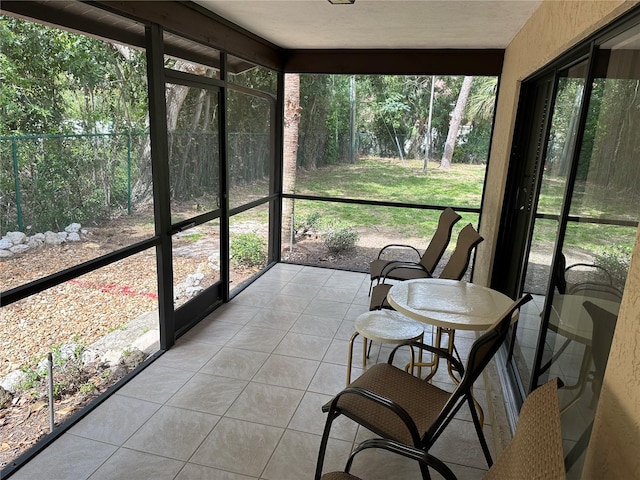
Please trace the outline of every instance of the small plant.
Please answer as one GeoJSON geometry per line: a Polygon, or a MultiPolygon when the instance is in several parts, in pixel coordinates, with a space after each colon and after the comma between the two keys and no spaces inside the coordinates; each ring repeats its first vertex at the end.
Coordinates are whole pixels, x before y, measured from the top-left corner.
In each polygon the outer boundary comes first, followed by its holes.
{"type": "Polygon", "coordinates": [[[267,245],[264,239],[255,233],[236,234],[231,240],[230,245],[230,253],[231,261],[236,264],[247,267],[252,267],[265,265],[267,257],[267,245]]]}
{"type": "Polygon", "coordinates": [[[80,385],[79,389],[80,393],[85,394],[89,394],[93,392],[96,388],[95,384],[93,382],[89,381],[80,385]]]}
{"type": "Polygon", "coordinates": [[[317,211],[313,211],[307,215],[300,217],[296,217],[294,221],[294,227],[296,235],[304,235],[319,231],[321,219],[321,214],[317,211]]]}
{"type": "Polygon", "coordinates": [[[40,376],[37,371],[36,367],[27,366],[22,368],[23,373],[25,373],[25,378],[21,383],[19,387],[22,390],[28,390],[33,388],[37,386],[39,379],[40,381],[40,376]]]}
{"type": "Polygon", "coordinates": [[[349,226],[337,224],[329,227],[323,234],[323,240],[325,245],[331,253],[337,254],[347,252],[354,249],[359,239],[359,233],[349,226]]]}

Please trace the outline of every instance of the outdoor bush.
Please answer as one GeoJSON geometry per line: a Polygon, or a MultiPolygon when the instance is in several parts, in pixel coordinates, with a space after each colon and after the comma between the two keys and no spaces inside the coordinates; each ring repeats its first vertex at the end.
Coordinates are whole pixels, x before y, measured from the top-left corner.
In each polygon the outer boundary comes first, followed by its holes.
{"type": "Polygon", "coordinates": [[[354,249],[359,239],[359,233],[348,225],[336,224],[338,225],[333,225],[323,232],[322,238],[325,245],[331,253],[337,254],[347,252],[354,249]]]}
{"type": "Polygon", "coordinates": [[[594,263],[599,266],[604,268],[611,274],[614,285],[622,289],[624,288],[624,286],[631,261],[632,247],[624,245],[615,244],[605,249],[595,255],[594,263]]]}
{"type": "Polygon", "coordinates": [[[260,266],[266,264],[267,254],[267,245],[265,240],[255,233],[246,233],[233,236],[230,242],[230,255],[231,261],[237,265],[248,267],[260,266]]]}

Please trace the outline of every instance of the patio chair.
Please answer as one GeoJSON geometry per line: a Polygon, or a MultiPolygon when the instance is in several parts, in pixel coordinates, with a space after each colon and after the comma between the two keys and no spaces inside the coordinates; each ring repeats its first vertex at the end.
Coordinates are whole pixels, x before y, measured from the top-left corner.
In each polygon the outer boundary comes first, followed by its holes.
{"type": "MultiPolygon", "coordinates": [[[[617,321],[617,316],[609,311],[590,301],[583,301],[584,308],[590,317],[593,323],[591,350],[590,354],[593,364],[594,369],[591,373],[592,378],[592,391],[593,395],[590,407],[594,409],[599,398],[608,359],[617,321]]],[[[567,454],[565,461],[566,468],[570,469],[583,454],[587,447],[590,439],[593,426],[593,419],[588,426],[580,436],[572,448],[567,454]]]]}
{"type": "Polygon", "coordinates": [[[418,249],[413,246],[405,244],[389,244],[380,249],[377,258],[370,263],[370,274],[371,278],[370,293],[375,281],[386,275],[390,278],[401,280],[416,278],[420,278],[426,274],[431,274],[440,260],[450,240],[453,227],[462,217],[448,206],[440,215],[437,228],[429,244],[421,256],[418,249]],[[399,250],[405,252],[409,252],[410,256],[415,255],[415,262],[381,258],[399,250]],[[397,263],[409,264],[415,267],[409,269],[395,268],[391,277],[388,269],[397,263]]]}
{"type": "MultiPolygon", "coordinates": [[[[558,480],[566,478],[564,462],[558,396],[558,379],[553,379],[535,390],[526,398],[521,409],[515,435],[493,465],[483,477],[484,480],[558,480]]],[[[446,464],[423,450],[388,439],[374,438],[363,442],[353,451],[348,460],[344,472],[331,472],[322,476],[320,480],[362,480],[349,473],[355,458],[360,452],[372,448],[380,448],[406,457],[418,461],[420,465],[434,470],[447,480],[455,480],[456,476],[446,464]]]]}
{"type": "MultiPolygon", "coordinates": [[[[460,231],[455,248],[447,263],[438,278],[454,280],[460,280],[464,275],[469,265],[473,249],[484,240],[470,223],[460,231]]],[[[392,285],[384,282],[389,279],[395,279],[394,271],[396,267],[391,267],[386,274],[382,277],[377,285],[373,287],[370,297],[370,310],[374,310],[384,308],[391,308],[386,299],[387,294],[392,285]]],[[[419,271],[421,275],[414,278],[431,277],[431,274],[427,274],[422,270],[414,265],[410,265],[406,264],[402,265],[398,264],[396,268],[408,271],[410,270],[419,271]]]]}
{"type": "Polygon", "coordinates": [[[600,265],[588,263],[577,263],[567,266],[565,254],[560,253],[555,273],[556,286],[560,294],[578,294],[588,297],[599,298],[616,301],[620,301],[622,297],[622,292],[614,284],[613,278],[608,270],[600,265]]]}
{"type": "MultiPolygon", "coordinates": [[[[446,391],[393,365],[394,354],[401,345],[393,350],[387,362],[374,365],[339,393],[322,408],[328,413],[319,451],[315,479],[320,479],[332,423],[339,415],[344,415],[381,437],[414,447],[427,453],[465,402],[469,408],[475,429],[488,466],[492,465],[491,457],[474,402],[472,392],[473,384],[505,340],[514,312],[532,298],[527,294],[512,304],[490,328],[472,344],[465,369],[460,361],[445,350],[418,342],[408,342],[404,344],[429,352],[446,360],[460,377],[460,381],[453,392],[446,391]]],[[[422,464],[421,469],[424,478],[429,478],[428,468],[422,464]]]]}

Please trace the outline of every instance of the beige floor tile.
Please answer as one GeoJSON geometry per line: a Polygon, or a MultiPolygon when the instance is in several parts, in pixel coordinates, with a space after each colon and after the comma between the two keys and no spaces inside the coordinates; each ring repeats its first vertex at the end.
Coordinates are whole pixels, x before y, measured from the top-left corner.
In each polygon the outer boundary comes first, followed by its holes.
{"type": "Polygon", "coordinates": [[[251,477],[208,467],[189,463],[187,463],[174,480],[254,480],[258,477],[251,477]]]}
{"type": "Polygon", "coordinates": [[[328,317],[301,314],[291,328],[290,331],[293,332],[330,338],[333,338],[337,331],[342,321],[339,319],[328,317]]]}
{"type": "MultiPolygon", "coordinates": [[[[474,467],[480,469],[486,469],[487,465],[474,427],[472,422],[457,419],[453,419],[444,431],[442,435],[435,443],[429,452],[445,462],[474,467]]],[[[492,437],[491,427],[486,425],[483,429],[488,442],[492,437]]]]}
{"type": "MultiPolygon", "coordinates": [[[[289,429],[318,435],[322,435],[328,414],[322,412],[322,406],[331,400],[333,396],[310,392],[306,392],[295,413],[288,426],[289,429]]],[[[342,416],[333,421],[330,433],[330,437],[350,442],[353,442],[357,431],[357,424],[348,418],[342,416]]]]}
{"type": "Polygon", "coordinates": [[[346,379],[346,366],[324,363],[322,363],[319,367],[307,390],[313,392],[331,395],[335,395],[345,387],[346,379]]]}
{"type": "Polygon", "coordinates": [[[125,478],[130,479],[137,479],[172,480],[177,474],[183,466],[184,462],[159,456],[122,448],[120,448],[117,452],[106,461],[88,480],[109,480],[125,478]]]}
{"type": "Polygon", "coordinates": [[[314,298],[305,309],[303,313],[311,315],[324,316],[332,318],[343,318],[349,309],[350,304],[314,298]]]}
{"type": "MultiPolygon", "coordinates": [[[[320,436],[306,433],[287,430],[269,462],[262,476],[266,480],[289,480],[312,479],[315,472],[320,441],[320,436]]],[[[332,439],[327,449],[324,471],[331,471],[342,467],[347,460],[351,447],[351,443],[332,439]]]]}
{"type": "Polygon", "coordinates": [[[159,404],[117,394],[114,394],[68,431],[72,434],[116,445],[121,445],[160,408],[159,404]]]}
{"type": "Polygon", "coordinates": [[[265,305],[265,308],[280,312],[291,312],[302,313],[312,300],[312,298],[289,295],[278,294],[273,296],[271,300],[265,305]]]}
{"type": "Polygon", "coordinates": [[[229,418],[222,418],[191,459],[191,463],[208,466],[235,473],[257,477],[261,474],[282,436],[284,429],[276,427],[258,424],[229,418]]]}
{"type": "Polygon", "coordinates": [[[272,354],[265,362],[253,379],[256,382],[280,386],[302,390],[306,390],[317,370],[320,363],[319,361],[310,360],[272,354]]]}
{"type": "Polygon", "coordinates": [[[286,427],[294,414],[304,394],[303,390],[298,390],[282,387],[252,382],[242,392],[226,413],[226,417],[280,427],[286,427]]]}
{"type": "Polygon", "coordinates": [[[154,362],[153,366],[163,366],[195,372],[197,371],[217,353],[222,345],[214,345],[193,340],[185,340],[179,339],[176,345],[162,355],[154,362]]]}
{"type": "Polygon", "coordinates": [[[14,480],[31,480],[43,478],[50,480],[82,480],[87,478],[116,451],[118,447],[101,442],[76,436],[66,433],[10,477],[14,480]]]}
{"type": "Polygon", "coordinates": [[[124,447],[144,452],[184,461],[188,460],[198,447],[211,431],[219,420],[218,416],[170,406],[163,406],[132,436],[125,442],[124,447]]]}
{"type": "Polygon", "coordinates": [[[293,332],[288,332],[273,353],[294,357],[313,360],[322,360],[331,342],[331,338],[307,335],[293,332]]]}
{"type": "Polygon", "coordinates": [[[259,307],[236,304],[234,301],[221,306],[203,320],[214,319],[218,319],[226,322],[239,324],[243,325],[247,323],[260,311],[259,307]]]}
{"type": "Polygon", "coordinates": [[[321,300],[326,300],[338,302],[348,303],[350,304],[354,299],[358,291],[358,287],[349,287],[341,284],[341,282],[336,282],[332,281],[320,288],[319,287],[315,298],[321,300]]]}
{"type": "Polygon", "coordinates": [[[311,288],[306,284],[291,282],[293,283],[288,283],[281,289],[280,293],[284,295],[295,296],[302,298],[306,298],[310,300],[317,295],[317,288],[311,288]]]}
{"type": "Polygon", "coordinates": [[[130,381],[119,390],[118,393],[125,396],[132,397],[156,403],[164,403],[180,389],[194,374],[194,372],[182,369],[173,368],[159,364],[156,361],[142,372],[136,376],[135,381],[130,381]]]}
{"type": "Polygon", "coordinates": [[[284,331],[261,327],[245,326],[225,345],[232,347],[261,352],[271,353],[277,346],[285,335],[284,331]]]}
{"type": "MultiPolygon", "coordinates": [[[[300,311],[305,308],[301,306],[300,310],[293,308],[289,310],[276,308],[262,308],[248,323],[249,325],[254,326],[288,331],[300,316],[300,311]]],[[[306,300],[303,302],[306,307],[306,300]]]]}
{"type": "Polygon", "coordinates": [[[183,341],[194,340],[203,343],[208,343],[218,345],[223,345],[237,334],[243,327],[237,324],[223,321],[218,319],[203,320],[181,337],[183,341]]]}
{"type": "Polygon", "coordinates": [[[223,415],[246,386],[247,382],[242,380],[210,375],[204,374],[197,374],[178,391],[167,403],[169,405],[216,415],[223,415]]]}
{"type": "Polygon", "coordinates": [[[269,354],[264,352],[255,352],[227,347],[223,347],[199,372],[203,373],[244,380],[250,380],[257,372],[268,358],[269,354]]]}

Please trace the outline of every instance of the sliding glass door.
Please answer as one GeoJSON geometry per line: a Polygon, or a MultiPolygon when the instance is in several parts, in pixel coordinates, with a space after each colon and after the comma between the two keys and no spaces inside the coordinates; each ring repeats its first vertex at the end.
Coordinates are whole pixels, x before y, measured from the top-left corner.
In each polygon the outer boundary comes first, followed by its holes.
{"type": "Polygon", "coordinates": [[[640,124],[640,26],[619,29],[593,44],[589,53],[578,55],[523,85],[522,115],[528,116],[516,145],[515,157],[521,164],[503,221],[502,244],[512,243],[505,263],[496,262],[496,274],[509,281],[494,279],[494,286],[500,286],[514,296],[523,291],[534,294],[534,302],[529,304],[514,327],[506,358],[512,389],[519,398],[550,378],[559,377],[564,384],[560,391],[564,445],[569,478],[579,478],[603,379],[638,224],[640,197],[640,139],[637,134],[640,124]]]}

